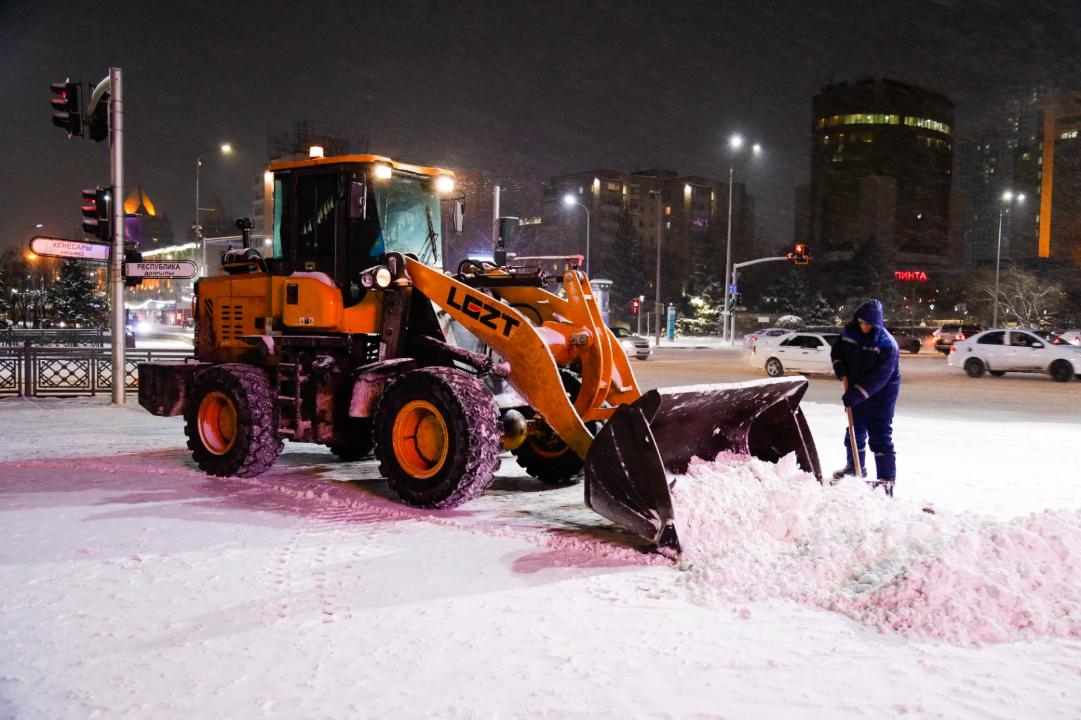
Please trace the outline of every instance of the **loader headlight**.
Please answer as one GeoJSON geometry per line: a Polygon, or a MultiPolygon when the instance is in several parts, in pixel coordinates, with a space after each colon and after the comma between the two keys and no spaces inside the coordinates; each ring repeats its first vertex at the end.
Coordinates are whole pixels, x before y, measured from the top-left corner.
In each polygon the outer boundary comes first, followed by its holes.
{"type": "Polygon", "coordinates": [[[375,266],[365,270],[360,273],[360,283],[364,288],[369,289],[374,287],[383,288],[389,287],[393,279],[393,275],[387,266],[375,266]]]}
{"type": "Polygon", "coordinates": [[[448,194],[454,191],[455,183],[454,178],[446,175],[438,175],[435,180],[435,189],[440,194],[448,194]]]}
{"type": "Polygon", "coordinates": [[[380,163],[374,166],[374,177],[383,180],[392,178],[392,169],[390,165],[380,163]]]}

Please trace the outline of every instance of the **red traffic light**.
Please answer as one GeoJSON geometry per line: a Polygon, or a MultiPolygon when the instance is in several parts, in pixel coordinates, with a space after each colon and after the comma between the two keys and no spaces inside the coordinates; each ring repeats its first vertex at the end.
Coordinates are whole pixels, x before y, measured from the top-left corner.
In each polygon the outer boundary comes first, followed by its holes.
{"type": "Polygon", "coordinates": [[[639,311],[640,302],[638,298],[632,298],[631,303],[631,312],[632,316],[637,316],[639,311]]]}
{"type": "Polygon", "coordinates": [[[83,218],[82,226],[84,233],[104,241],[111,241],[112,231],[111,214],[110,205],[111,189],[99,187],[92,189],[85,189],[81,191],[83,201],[81,207],[83,218]]]}
{"type": "Polygon", "coordinates": [[[66,130],[69,138],[73,136],[82,135],[82,114],[80,98],[80,83],[66,81],[62,83],[51,83],[50,88],[55,97],[51,98],[51,105],[53,109],[53,115],[52,120],[53,124],[66,130]]]}

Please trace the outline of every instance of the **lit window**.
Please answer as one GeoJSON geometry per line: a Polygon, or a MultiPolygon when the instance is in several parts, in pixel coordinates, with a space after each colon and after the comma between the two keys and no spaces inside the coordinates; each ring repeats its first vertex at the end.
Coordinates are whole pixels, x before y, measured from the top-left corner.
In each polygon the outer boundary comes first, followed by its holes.
{"type": "Polygon", "coordinates": [[[1075,129],[1061,133],[1059,139],[1065,140],[1070,139],[1074,139],[1078,137],[1078,130],[1075,129]]]}

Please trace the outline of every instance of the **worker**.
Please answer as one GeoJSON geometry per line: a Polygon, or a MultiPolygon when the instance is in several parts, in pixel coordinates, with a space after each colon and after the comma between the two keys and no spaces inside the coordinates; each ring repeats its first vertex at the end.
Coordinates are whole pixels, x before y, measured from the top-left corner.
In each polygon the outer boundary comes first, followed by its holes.
{"type": "MultiPolygon", "coordinates": [[[[866,440],[875,458],[876,479],[868,484],[892,497],[896,478],[896,458],[892,435],[893,416],[900,387],[899,354],[897,342],[884,326],[882,302],[871,298],[858,306],[852,320],[843,329],[831,352],[834,373],[844,384],[845,390],[842,399],[845,407],[851,409],[861,468],[866,476],[864,445],[866,440]]],[[[835,480],[855,473],[850,438],[846,427],[845,441],[847,465],[833,474],[835,480]]]]}

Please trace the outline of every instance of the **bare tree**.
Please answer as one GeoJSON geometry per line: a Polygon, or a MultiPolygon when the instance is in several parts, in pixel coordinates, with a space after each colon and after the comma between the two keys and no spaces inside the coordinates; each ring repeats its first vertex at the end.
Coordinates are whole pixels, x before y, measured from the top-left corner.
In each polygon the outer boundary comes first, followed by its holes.
{"type": "MultiPolygon", "coordinates": [[[[1011,265],[1000,273],[997,301],[1000,323],[1016,323],[1022,326],[1036,328],[1052,326],[1056,321],[1065,301],[1066,293],[1059,284],[1011,265]]],[[[994,274],[989,271],[981,271],[972,280],[971,287],[976,297],[985,304],[988,318],[992,316],[994,304],[996,300],[994,274]]]]}

